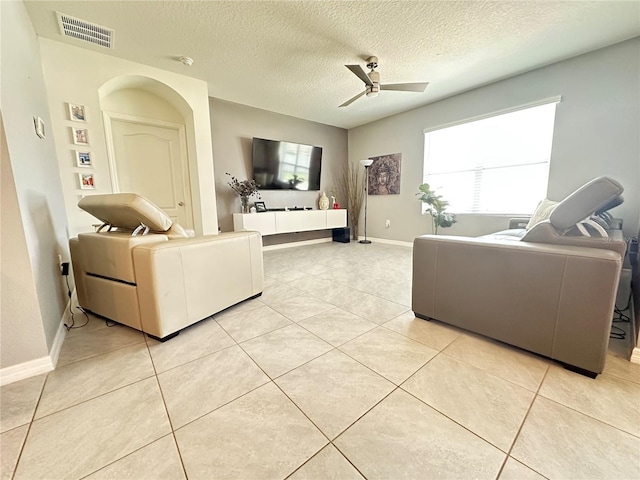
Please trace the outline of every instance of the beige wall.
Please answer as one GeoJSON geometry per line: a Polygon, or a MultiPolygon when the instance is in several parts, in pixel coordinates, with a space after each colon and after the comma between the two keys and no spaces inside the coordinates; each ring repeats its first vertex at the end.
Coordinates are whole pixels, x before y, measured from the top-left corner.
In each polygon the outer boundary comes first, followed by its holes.
{"type": "Polygon", "coordinates": [[[1,369],[45,357],[51,352],[67,303],[66,288],[60,273],[58,254],[68,261],[67,221],[55,148],[51,131],[51,124],[38,41],[22,2],[0,2],[1,16],[1,54],[2,58],[0,108],[4,125],[5,145],[3,137],[2,166],[2,316],[1,320],[2,342],[1,369]],[[46,139],[35,136],[33,120],[34,115],[45,121],[46,139]]]}
{"type": "Polygon", "coordinates": [[[117,90],[103,97],[101,101],[101,106],[104,111],[113,112],[175,123],[184,124],[184,119],[180,113],[168,102],[159,96],[144,90],[136,89],[127,89],[117,90]]]}
{"type": "Polygon", "coordinates": [[[218,220],[222,231],[233,231],[232,213],[240,212],[240,202],[238,197],[228,185],[227,171],[241,180],[252,178],[251,150],[253,137],[281,140],[323,147],[323,153],[320,192],[275,191],[262,191],[262,199],[268,208],[302,206],[311,206],[318,209],[317,202],[322,190],[328,190],[334,183],[334,173],[345,164],[347,157],[347,130],[220,100],[210,97],[209,102],[211,114],[211,134],[213,142],[213,152],[216,175],[216,189],[218,212],[218,220]]]}
{"type": "MultiPolygon", "coordinates": [[[[101,110],[101,97],[107,98],[116,91],[127,90],[106,104],[118,103],[122,96],[131,96],[142,90],[148,95],[140,100],[144,104],[150,94],[162,97],[180,112],[186,126],[188,155],[195,223],[197,233],[217,233],[216,205],[207,84],[200,80],[53,41],[40,37],[43,64],[52,115],[52,131],[55,141],[66,205],[69,215],[70,237],[90,229],[96,219],[77,208],[77,203],[81,195],[88,192],[79,188],[73,150],[79,147],[72,144],[71,127],[84,124],[68,120],[67,102],[83,104],[86,108],[90,145],[88,149],[92,152],[96,187],[92,193],[112,193],[111,189],[104,125],[101,110]]],[[[155,106],[150,113],[167,114],[167,108],[159,112],[155,106]]]]}
{"type": "Polygon", "coordinates": [[[1,276],[0,301],[0,369],[42,357],[48,354],[39,303],[25,238],[11,166],[10,157],[6,142],[2,119],[0,116],[0,185],[2,212],[0,219],[0,272],[1,276]]]}
{"type": "MultiPolygon", "coordinates": [[[[423,130],[559,95],[563,98],[557,109],[548,193],[549,198],[561,199],[589,180],[601,175],[609,175],[621,182],[625,188],[625,203],[613,212],[625,220],[626,236],[637,233],[640,208],[640,89],[637,82],[640,77],[640,37],[480,88],[404,113],[349,130],[349,161],[390,153],[402,153],[401,194],[390,196],[370,196],[369,201],[368,232],[370,236],[410,242],[416,236],[430,232],[428,218],[421,215],[421,206],[414,194],[422,182],[424,139],[423,130]],[[391,219],[391,228],[385,229],[385,219],[391,219]]],[[[507,228],[507,217],[460,215],[457,224],[441,233],[449,234],[476,235],[507,228]]]]}

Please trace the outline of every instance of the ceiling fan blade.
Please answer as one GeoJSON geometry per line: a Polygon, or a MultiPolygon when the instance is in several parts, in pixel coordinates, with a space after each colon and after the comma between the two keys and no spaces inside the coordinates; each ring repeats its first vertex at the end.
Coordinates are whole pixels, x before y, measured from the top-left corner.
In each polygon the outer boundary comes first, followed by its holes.
{"type": "Polygon", "coordinates": [[[424,92],[426,88],[429,83],[427,81],[422,83],[410,83],[392,84],[380,85],[381,90],[407,91],[412,92],[424,92]]]}
{"type": "Polygon", "coordinates": [[[363,91],[347,101],[338,107],[345,107],[349,105],[359,98],[365,95],[366,91],[363,91]]]}
{"type": "Polygon", "coordinates": [[[369,86],[373,86],[373,83],[369,77],[360,65],[344,65],[362,80],[365,84],[369,86]]]}

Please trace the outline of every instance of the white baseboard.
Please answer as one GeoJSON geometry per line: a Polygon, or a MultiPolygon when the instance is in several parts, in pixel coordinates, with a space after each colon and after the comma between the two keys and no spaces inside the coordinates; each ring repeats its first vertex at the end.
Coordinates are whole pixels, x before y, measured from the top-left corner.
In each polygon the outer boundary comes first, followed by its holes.
{"type": "MultiPolygon", "coordinates": [[[[332,237],[328,237],[324,238],[294,242],[290,242],[267,246],[263,246],[263,251],[282,249],[314,244],[332,242],[332,237]]],[[[402,241],[370,237],[366,237],[373,242],[407,247],[411,248],[413,246],[413,242],[402,241]]],[[[363,239],[363,236],[359,236],[359,239],[363,239]]],[[[353,243],[357,243],[357,241],[352,241],[353,243]]]]}
{"type": "Polygon", "coordinates": [[[635,347],[632,351],[632,353],[629,361],[632,363],[640,364],[640,347],[635,347]]]}
{"type": "Polygon", "coordinates": [[[0,387],[21,380],[52,371],[55,368],[49,356],[45,356],[30,361],[4,368],[0,370],[0,387]]]}
{"type": "Polygon", "coordinates": [[[61,348],[66,335],[65,323],[70,322],[70,310],[71,306],[68,302],[60,322],[59,327],[53,342],[49,355],[8,367],[0,369],[0,386],[6,385],[38,375],[52,371],[57,363],[61,348]]]}
{"type": "Polygon", "coordinates": [[[66,308],[62,318],[60,322],[59,327],[53,342],[49,356],[51,360],[54,367],[56,366],[63,343],[66,336],[67,330],[64,324],[71,325],[71,302],[69,302],[66,308]]]}
{"type": "Polygon", "coordinates": [[[263,251],[275,250],[295,247],[314,244],[324,243],[332,241],[332,237],[327,237],[325,238],[315,239],[302,241],[282,243],[283,244],[278,244],[267,246],[263,246],[263,251]]]}
{"type": "Polygon", "coordinates": [[[414,242],[410,242],[394,240],[379,238],[371,237],[367,237],[367,239],[372,241],[372,242],[395,245],[408,247],[412,247],[414,242]]]}

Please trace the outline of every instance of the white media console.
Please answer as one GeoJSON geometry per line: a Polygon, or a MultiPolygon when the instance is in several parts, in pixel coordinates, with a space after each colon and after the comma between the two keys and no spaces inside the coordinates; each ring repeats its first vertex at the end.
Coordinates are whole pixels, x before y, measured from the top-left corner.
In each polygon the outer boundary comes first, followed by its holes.
{"type": "Polygon", "coordinates": [[[277,211],[243,214],[237,213],[233,213],[234,231],[242,231],[249,230],[258,231],[264,236],[269,235],[327,229],[342,228],[347,226],[347,213],[346,209],[336,209],[334,210],[311,210],[277,211]]]}

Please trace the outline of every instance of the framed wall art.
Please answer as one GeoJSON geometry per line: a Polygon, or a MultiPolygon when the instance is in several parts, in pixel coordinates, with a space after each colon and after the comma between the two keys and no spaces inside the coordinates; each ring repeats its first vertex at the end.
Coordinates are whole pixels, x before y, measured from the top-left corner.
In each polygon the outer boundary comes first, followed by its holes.
{"type": "Polygon", "coordinates": [[[68,103],[69,117],[70,120],[80,122],[86,122],[85,107],[82,105],[68,103]]]}
{"type": "Polygon", "coordinates": [[[94,173],[78,173],[78,177],[80,186],[80,189],[87,190],[91,190],[95,189],[94,173]]]}
{"type": "Polygon", "coordinates": [[[370,157],[374,162],[368,170],[368,195],[391,195],[400,193],[400,181],[401,163],[402,153],[395,153],[374,157],[370,157]]]}
{"type": "Polygon", "coordinates": [[[88,130],[84,128],[79,128],[71,127],[72,131],[73,143],[79,145],[89,145],[88,130]]]}
{"type": "Polygon", "coordinates": [[[76,163],[78,167],[91,167],[92,165],[91,152],[86,151],[82,151],[76,150],[75,153],[76,163]]]}

